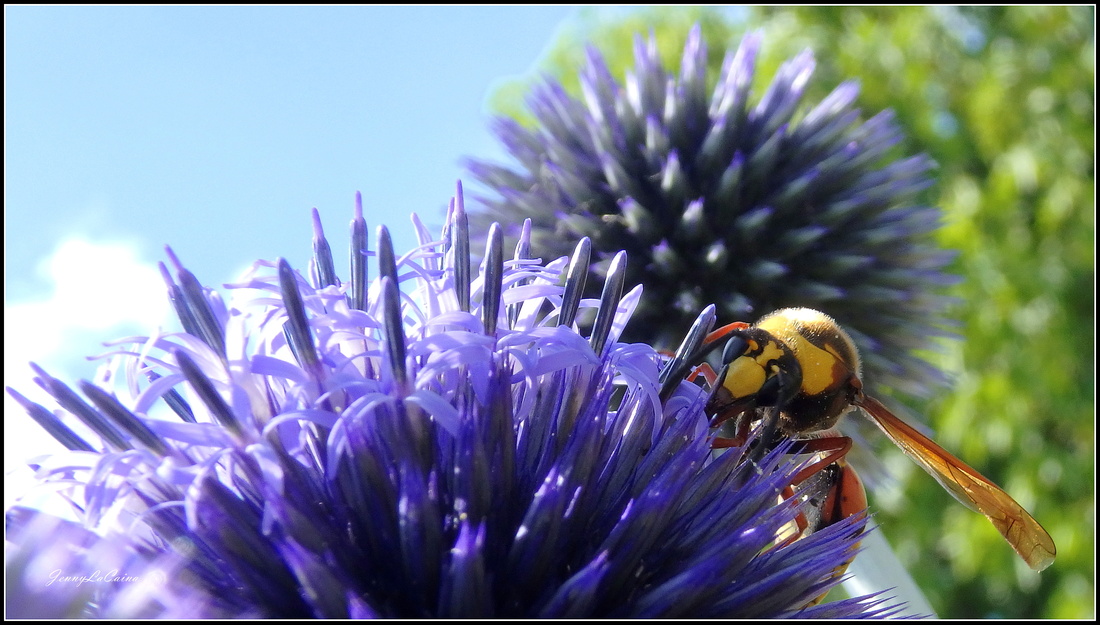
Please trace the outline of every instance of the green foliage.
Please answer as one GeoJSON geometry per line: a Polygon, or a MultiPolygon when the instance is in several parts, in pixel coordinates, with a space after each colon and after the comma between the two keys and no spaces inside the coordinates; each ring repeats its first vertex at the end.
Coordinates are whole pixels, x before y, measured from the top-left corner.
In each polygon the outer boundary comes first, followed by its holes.
{"type": "Polygon", "coordinates": [[[1060,548],[1055,565],[1038,577],[1019,563],[984,519],[952,505],[934,482],[918,474],[906,484],[907,507],[879,517],[887,534],[911,560],[911,569],[941,614],[960,617],[1088,617],[1093,603],[1094,426],[1093,309],[1093,109],[1094,70],[1091,8],[1018,7],[969,9],[798,9],[761,12],[770,41],[790,42],[797,32],[818,53],[822,72],[836,73],[824,86],[848,77],[859,77],[868,111],[891,106],[909,132],[913,148],[930,153],[940,164],[941,204],[948,220],[940,234],[944,245],[961,251],[956,268],[965,281],[956,288],[963,341],[950,344],[938,361],[958,378],[950,394],[925,409],[940,442],[1006,488],[1042,521],[1060,548]]]}
{"type": "MultiPolygon", "coordinates": [[[[763,29],[766,41],[756,76],[769,78],[779,63],[807,47],[814,50],[819,64],[807,99],[820,98],[842,80],[859,79],[865,111],[892,108],[909,134],[906,152],[928,152],[939,164],[939,202],[947,218],[940,234],[944,246],[961,251],[954,268],[965,280],[954,288],[961,339],[927,356],[956,378],[943,397],[913,409],[928,416],[937,440],[1014,495],[1050,532],[1059,548],[1055,564],[1039,576],[1026,568],[984,518],[954,504],[936,483],[919,471],[909,473],[899,504],[875,517],[941,615],[955,617],[1091,618],[1094,614],[1094,324],[1094,9],[1085,7],[880,8],[772,8],[755,10],[742,25],[714,9],[654,9],[602,24],[590,16],[562,37],[542,68],[575,90],[584,42],[596,41],[617,77],[630,65],[634,33],[656,32],[666,64],[678,56],[690,25],[701,22],[710,50],[711,74],[716,74],[727,45],[751,27],[763,29]]],[[[503,88],[495,101],[497,110],[525,120],[516,96],[529,86],[522,81],[503,88]]]]}

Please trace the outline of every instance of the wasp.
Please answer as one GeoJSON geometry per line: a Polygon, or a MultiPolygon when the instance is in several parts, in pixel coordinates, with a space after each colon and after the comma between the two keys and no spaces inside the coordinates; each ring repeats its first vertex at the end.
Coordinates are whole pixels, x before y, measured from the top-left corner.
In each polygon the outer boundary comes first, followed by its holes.
{"type": "Polygon", "coordinates": [[[865,393],[859,354],[850,336],[830,316],[810,308],[787,308],[770,313],[752,325],[738,321],[708,334],[707,344],[727,338],[721,375],[713,376],[714,391],[708,407],[715,427],[733,419],[735,436],[713,440],[715,448],[744,445],[749,427],[763,421],[760,450],[786,438],[798,442],[797,453],[817,453],[823,456],[795,476],[795,485],[814,479],[825,485],[817,487],[816,529],[865,510],[867,502],[857,475],[843,460],[853,442],[833,429],[841,417],[854,408],[866,416],[896,445],[966,507],[985,515],[1030,568],[1040,572],[1053,562],[1056,552],[1054,542],[1040,524],[1004,490],[893,414],[882,403],[865,393]]]}

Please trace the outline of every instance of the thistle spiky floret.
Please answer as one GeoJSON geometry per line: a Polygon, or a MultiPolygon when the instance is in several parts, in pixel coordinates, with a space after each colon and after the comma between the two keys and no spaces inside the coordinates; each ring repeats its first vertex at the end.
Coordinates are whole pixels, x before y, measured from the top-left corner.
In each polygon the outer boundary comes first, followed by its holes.
{"type": "Polygon", "coordinates": [[[9,616],[264,617],[678,617],[883,616],[894,610],[871,596],[807,608],[807,603],[838,581],[837,567],[853,555],[866,518],[853,517],[791,543],[775,537],[798,514],[797,499],[776,499],[801,465],[782,446],[751,465],[739,449],[712,456],[703,388],[659,373],[668,359],[649,346],[619,341],[641,290],[623,293],[624,255],[613,262],[600,300],[580,298],[588,264],[562,257],[546,263],[529,257],[526,235],[511,260],[504,260],[501,228],[490,228],[484,262],[474,268],[460,188],[439,241],[416,220],[421,245],[398,257],[383,226],[370,253],[359,200],[352,224],[352,277],[338,279],[316,212],[313,260],[307,281],[284,260],[257,263],[225,303],[169,253],[174,274],[161,265],[183,331],[117,342],[113,355],[114,385],[81,382],[79,394],[37,367],[37,381],[62,407],[55,413],[7,389],[69,451],[36,463],[41,481],[71,507],[71,521],[19,506],[7,511],[9,616]],[[45,561],[77,576],[113,564],[120,577],[90,585],[60,584],[44,591],[35,576],[45,561]],[[580,333],[574,319],[584,307],[596,308],[592,332],[580,333]],[[375,278],[366,269],[369,255],[377,259],[375,278]]]}
{"type": "Polygon", "coordinates": [[[934,163],[924,155],[897,157],[902,133],[888,110],[865,119],[857,106],[858,85],[845,81],[818,103],[803,101],[816,64],[809,50],[783,64],[763,94],[754,94],[755,62],[763,37],[750,33],[726,58],[713,90],[708,90],[706,47],[697,25],[689,35],[678,74],[662,68],[654,38],[635,40],[635,65],[622,83],[615,79],[598,51],[591,49],[580,77],[582,96],[575,97],[550,78],[528,97],[534,127],[501,117],[492,128],[515,162],[506,166],[472,159],[467,167],[488,189],[473,223],[532,221],[532,249],[551,258],[567,253],[569,242],[585,236],[593,241],[594,267],[602,275],[612,254],[625,249],[633,259],[626,279],[647,289],[625,338],[672,348],[703,305],[716,304],[719,322],[752,321],[780,307],[810,307],[827,312],[849,330],[861,350],[871,380],[905,393],[924,396],[943,376],[912,350],[932,346],[930,338],[945,335],[943,286],[955,280],[943,271],[953,255],[939,248],[930,236],[940,223],[939,209],[919,203],[934,163]]]}

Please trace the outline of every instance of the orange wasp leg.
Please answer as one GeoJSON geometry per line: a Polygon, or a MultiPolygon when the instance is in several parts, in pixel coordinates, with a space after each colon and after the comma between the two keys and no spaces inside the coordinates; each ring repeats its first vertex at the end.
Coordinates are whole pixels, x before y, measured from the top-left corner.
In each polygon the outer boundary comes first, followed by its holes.
{"type": "Polygon", "coordinates": [[[718,374],[713,369],[710,365],[704,362],[696,366],[690,375],[687,376],[686,381],[692,382],[700,376],[711,386],[715,384],[718,378],[718,374]]]}
{"type": "MultiPolygon", "coordinates": [[[[826,456],[802,469],[792,478],[791,485],[784,490],[783,497],[786,499],[794,496],[794,488],[822,472],[835,471],[836,475],[832,479],[821,504],[820,518],[815,529],[821,529],[866,509],[867,505],[866,493],[858,474],[844,461],[844,457],[852,446],[852,440],[848,437],[835,436],[824,438],[797,441],[795,453],[822,453],[826,456]]],[[[808,528],[808,522],[801,514],[797,520],[800,535],[808,528]]]]}
{"type": "Polygon", "coordinates": [[[792,480],[792,484],[799,484],[831,464],[839,462],[852,448],[852,438],[845,436],[832,436],[828,437],[797,440],[791,453],[826,453],[824,457],[799,471],[792,480]]]}

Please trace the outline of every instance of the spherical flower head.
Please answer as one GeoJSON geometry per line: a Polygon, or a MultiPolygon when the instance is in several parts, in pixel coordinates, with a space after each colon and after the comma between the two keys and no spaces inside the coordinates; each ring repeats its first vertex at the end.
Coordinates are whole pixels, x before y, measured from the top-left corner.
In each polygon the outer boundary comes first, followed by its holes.
{"type": "Polygon", "coordinates": [[[14,557],[8,557],[9,609],[20,616],[301,617],[678,617],[881,616],[892,611],[869,597],[812,606],[812,600],[836,583],[867,522],[861,514],[794,541],[777,539],[799,514],[800,498],[777,498],[804,463],[785,446],[747,463],[746,448],[711,454],[704,388],[667,374],[667,359],[649,346],[618,341],[641,290],[623,293],[624,255],[613,262],[600,300],[581,299],[588,268],[583,240],[574,256],[545,263],[529,257],[526,235],[512,260],[504,261],[500,227],[490,229],[484,262],[474,270],[460,189],[439,241],[417,223],[421,245],[397,257],[384,227],[369,253],[360,203],[352,223],[351,279],[338,279],[316,211],[313,264],[307,281],[283,260],[257,263],[226,304],[170,255],[176,276],[161,266],[184,331],[118,342],[112,365],[118,384],[79,384],[82,396],[36,367],[37,380],[62,406],[56,414],[8,389],[70,451],[37,464],[44,488],[55,489],[72,508],[74,523],[16,506],[7,513],[14,557]],[[100,565],[101,553],[126,571],[94,586],[94,597],[46,588],[27,594],[46,563],[75,575],[100,565]],[[595,308],[595,326],[583,335],[576,326],[578,310],[595,308]],[[369,280],[367,257],[377,261],[377,276],[369,280]],[[133,579],[145,580],[141,594],[127,589],[133,579]],[[74,418],[91,434],[77,434],[74,418]]]}
{"type": "Polygon", "coordinates": [[[753,321],[780,307],[809,307],[827,312],[851,332],[864,356],[869,379],[906,393],[924,395],[943,375],[910,351],[943,334],[945,299],[937,291],[954,279],[942,273],[953,255],[937,248],[930,236],[940,221],[939,209],[915,203],[934,164],[925,156],[893,158],[902,134],[888,110],[864,120],[856,104],[858,85],[844,82],[819,103],[802,102],[816,64],[809,50],[785,63],[762,94],[753,94],[754,65],[762,37],[751,33],[726,58],[712,91],[708,89],[706,48],[697,25],[689,35],[678,75],[662,68],[654,38],[635,41],[635,66],[621,85],[594,48],[580,76],[583,96],[575,99],[551,79],[527,100],[536,125],[529,129],[510,119],[498,119],[493,129],[516,162],[508,166],[473,160],[468,168],[492,192],[473,220],[515,224],[531,218],[533,250],[551,257],[567,253],[568,242],[582,236],[592,239],[599,273],[614,253],[625,249],[633,259],[626,280],[646,287],[626,338],[672,347],[704,305],[715,303],[720,322],[753,321]]]}

